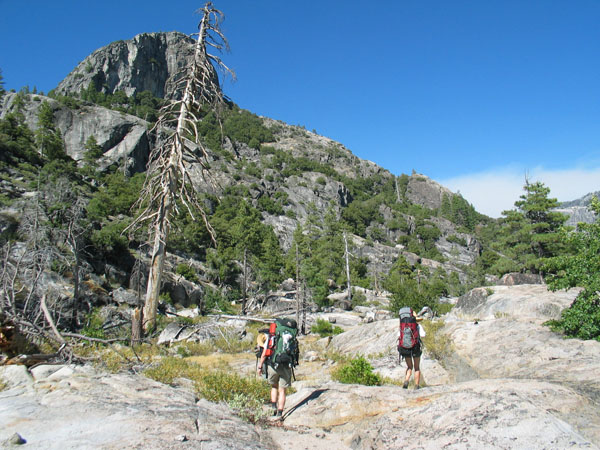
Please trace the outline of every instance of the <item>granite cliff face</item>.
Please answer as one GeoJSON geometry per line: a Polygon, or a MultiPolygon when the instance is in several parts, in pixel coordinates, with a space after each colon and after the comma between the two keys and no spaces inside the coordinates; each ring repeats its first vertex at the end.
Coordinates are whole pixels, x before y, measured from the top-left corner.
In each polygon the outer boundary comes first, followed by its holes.
{"type": "MultiPolygon", "coordinates": [[[[145,170],[150,149],[150,138],[148,134],[148,123],[140,118],[91,104],[85,104],[74,110],[51,98],[32,94],[19,111],[24,115],[26,124],[33,130],[38,129],[38,113],[42,102],[47,102],[53,111],[55,126],[61,133],[67,154],[76,161],[83,161],[86,141],[93,136],[98,144],[102,149],[104,154],[98,161],[100,168],[106,167],[113,163],[118,162],[128,169],[129,173],[141,172],[145,170]]],[[[7,114],[16,111],[15,99],[17,94],[11,93],[3,97],[0,110],[0,118],[4,118],[7,114]]]]}
{"type": "Polygon", "coordinates": [[[554,210],[556,211],[568,215],[568,219],[565,225],[574,226],[581,222],[586,223],[594,223],[596,216],[588,207],[590,204],[592,197],[600,197],[600,191],[590,193],[578,199],[572,201],[564,202],[559,207],[554,210]]]}
{"type": "Polygon", "coordinates": [[[171,98],[174,93],[176,76],[193,56],[193,39],[179,32],[141,33],[130,40],[114,42],[97,50],[83,60],[56,88],[55,92],[60,95],[77,94],[93,83],[97,90],[107,93],[113,93],[119,90],[123,91],[129,96],[144,91],[150,91],[155,97],[166,98],[171,98]]]}
{"type": "Polygon", "coordinates": [[[414,203],[431,209],[436,209],[441,206],[444,195],[451,197],[454,195],[451,191],[428,177],[424,175],[413,173],[408,182],[406,195],[409,200],[414,203]]]}

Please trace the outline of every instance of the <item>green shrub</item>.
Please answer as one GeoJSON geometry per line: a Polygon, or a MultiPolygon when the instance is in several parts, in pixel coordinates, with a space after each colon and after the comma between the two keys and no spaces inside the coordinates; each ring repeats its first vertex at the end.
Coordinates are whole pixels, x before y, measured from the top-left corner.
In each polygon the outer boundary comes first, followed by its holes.
{"type": "Polygon", "coordinates": [[[160,302],[161,301],[166,304],[173,305],[173,301],[169,292],[164,292],[159,295],[160,302]]]}
{"type": "Polygon", "coordinates": [[[249,351],[254,347],[254,340],[246,339],[241,339],[239,333],[232,331],[224,331],[217,337],[212,340],[214,346],[219,352],[234,354],[249,351]]]}
{"type": "Polygon", "coordinates": [[[128,238],[122,233],[129,223],[126,219],[121,221],[117,220],[112,222],[106,223],[101,229],[92,231],[91,241],[94,247],[108,254],[118,255],[128,251],[128,238]]]}
{"type": "Polygon", "coordinates": [[[571,306],[563,310],[559,320],[552,320],[544,323],[553,331],[563,333],[567,336],[587,340],[594,339],[600,342],[600,301],[597,295],[583,295],[585,292],[578,296],[571,306]]]}
{"type": "Polygon", "coordinates": [[[103,327],[104,323],[104,319],[102,317],[99,309],[94,309],[88,316],[86,321],[86,325],[81,332],[82,335],[87,336],[92,338],[105,339],[106,337],[103,327]]]}
{"type": "Polygon", "coordinates": [[[453,304],[449,303],[438,303],[434,308],[437,314],[441,316],[446,314],[451,311],[454,306],[453,304]]]}
{"type": "Polygon", "coordinates": [[[467,246],[467,242],[465,238],[457,236],[458,235],[452,234],[454,235],[449,235],[446,239],[448,242],[455,243],[463,247],[465,247],[467,246]]]}
{"type": "Polygon", "coordinates": [[[210,342],[198,342],[184,341],[177,346],[176,351],[178,355],[184,357],[199,356],[211,354],[215,350],[210,342]]]}
{"type": "Polygon", "coordinates": [[[249,397],[264,400],[268,399],[270,391],[270,387],[263,378],[243,377],[235,373],[222,371],[212,371],[204,373],[196,381],[196,388],[199,394],[204,398],[210,401],[217,402],[232,400],[236,394],[243,394],[249,397]]]}
{"type": "Polygon", "coordinates": [[[187,378],[194,382],[195,389],[199,396],[213,402],[225,402],[243,419],[254,422],[263,417],[262,406],[269,397],[270,387],[264,378],[245,377],[237,374],[220,370],[214,371],[205,370],[199,365],[180,358],[166,357],[158,365],[145,371],[145,375],[157,381],[170,384],[177,378],[187,378]]]}
{"type": "Polygon", "coordinates": [[[452,343],[448,336],[447,337],[441,330],[445,324],[441,321],[434,322],[425,320],[419,324],[425,328],[426,336],[422,338],[423,344],[429,355],[436,360],[441,361],[451,353],[452,349],[452,343]]]}
{"type": "Polygon", "coordinates": [[[363,306],[367,304],[367,302],[366,295],[361,291],[353,290],[352,298],[351,302],[353,308],[357,306],[363,306]]]}
{"type": "Polygon", "coordinates": [[[204,304],[203,313],[214,311],[223,312],[221,313],[230,314],[235,313],[235,311],[232,307],[230,301],[219,291],[215,289],[207,288],[205,292],[204,299],[204,304]]]}
{"type": "Polygon", "coordinates": [[[311,326],[311,332],[313,333],[318,334],[322,337],[330,336],[334,335],[341,334],[344,330],[338,326],[333,327],[331,323],[323,319],[317,319],[317,323],[311,326]]]}
{"type": "Polygon", "coordinates": [[[200,379],[203,373],[203,369],[198,364],[192,363],[180,358],[172,357],[168,357],[162,359],[158,365],[146,370],[144,373],[147,377],[166,384],[171,384],[177,378],[187,378],[193,381],[200,379]]]}
{"type": "Polygon", "coordinates": [[[176,273],[182,276],[187,280],[196,283],[200,280],[199,279],[197,275],[195,270],[189,265],[184,263],[179,263],[181,264],[178,264],[175,270],[176,273]]]}
{"type": "Polygon", "coordinates": [[[345,384],[360,384],[369,386],[380,385],[382,384],[382,378],[377,374],[373,373],[373,368],[369,362],[364,357],[360,356],[349,361],[340,367],[334,370],[331,377],[335,380],[345,384]]]}

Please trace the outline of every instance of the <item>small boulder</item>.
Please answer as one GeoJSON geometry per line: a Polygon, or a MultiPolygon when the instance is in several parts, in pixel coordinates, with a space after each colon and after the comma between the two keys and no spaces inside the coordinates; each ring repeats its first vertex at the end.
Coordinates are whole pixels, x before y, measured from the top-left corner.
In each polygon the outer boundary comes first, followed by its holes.
{"type": "Polygon", "coordinates": [[[543,278],[540,274],[520,273],[506,273],[497,284],[505,286],[510,286],[528,284],[545,284],[543,278]]]}
{"type": "Polygon", "coordinates": [[[296,285],[295,281],[291,278],[288,278],[282,282],[280,286],[280,290],[285,291],[292,291],[296,289],[296,285]]]}
{"type": "Polygon", "coordinates": [[[112,297],[115,302],[119,304],[127,304],[132,306],[136,306],[140,305],[141,300],[139,298],[136,292],[120,287],[112,292],[112,297]]]}

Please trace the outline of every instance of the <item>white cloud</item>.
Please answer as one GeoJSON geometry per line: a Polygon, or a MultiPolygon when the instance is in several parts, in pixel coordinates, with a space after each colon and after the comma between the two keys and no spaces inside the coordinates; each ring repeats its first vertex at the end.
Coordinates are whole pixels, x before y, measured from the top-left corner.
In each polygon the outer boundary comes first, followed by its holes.
{"type": "Polygon", "coordinates": [[[531,182],[540,181],[550,188],[550,197],[563,201],[575,200],[588,193],[600,190],[600,168],[579,168],[556,170],[547,169],[540,167],[529,170],[516,167],[504,167],[483,172],[464,175],[438,181],[454,192],[460,192],[462,196],[474,206],[477,211],[492,217],[500,217],[502,211],[514,208],[514,204],[522,194],[526,176],[531,182]]]}

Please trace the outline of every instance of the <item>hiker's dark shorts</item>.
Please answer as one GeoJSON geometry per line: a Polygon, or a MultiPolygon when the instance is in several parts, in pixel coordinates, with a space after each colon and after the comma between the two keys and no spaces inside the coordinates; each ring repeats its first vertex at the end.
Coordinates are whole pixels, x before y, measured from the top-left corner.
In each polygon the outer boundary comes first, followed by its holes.
{"type": "Polygon", "coordinates": [[[411,349],[409,349],[399,348],[400,355],[405,358],[408,357],[420,357],[422,353],[421,345],[417,345],[411,349]]]}
{"type": "Polygon", "coordinates": [[[292,369],[288,366],[278,366],[276,370],[271,366],[269,366],[269,370],[268,379],[269,383],[272,387],[276,387],[287,388],[291,386],[292,374],[292,369]]]}

